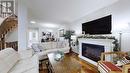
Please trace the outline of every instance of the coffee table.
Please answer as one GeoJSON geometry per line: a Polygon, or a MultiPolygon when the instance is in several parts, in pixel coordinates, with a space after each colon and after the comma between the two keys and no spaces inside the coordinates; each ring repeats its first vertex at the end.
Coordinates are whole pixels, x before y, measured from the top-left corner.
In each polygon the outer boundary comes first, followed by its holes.
{"type": "Polygon", "coordinates": [[[64,60],[63,58],[61,61],[56,61],[54,58],[55,53],[54,55],[54,53],[50,53],[48,54],[49,64],[49,69],[53,70],[52,71],[51,73],[82,73],[81,70],[81,66],[79,62],[75,59],[69,56],[69,54],[65,54],[64,60]]]}

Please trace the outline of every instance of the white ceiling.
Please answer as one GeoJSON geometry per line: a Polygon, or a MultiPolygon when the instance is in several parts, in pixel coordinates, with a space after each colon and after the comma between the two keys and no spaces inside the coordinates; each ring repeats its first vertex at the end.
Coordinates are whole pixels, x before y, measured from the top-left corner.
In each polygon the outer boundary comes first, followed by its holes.
{"type": "Polygon", "coordinates": [[[95,11],[99,9],[107,6],[117,1],[118,0],[27,0],[27,2],[29,17],[32,20],[38,20],[40,22],[49,22],[63,24],[69,23],[79,19],[82,17],[86,16],[87,14],[95,11]]]}

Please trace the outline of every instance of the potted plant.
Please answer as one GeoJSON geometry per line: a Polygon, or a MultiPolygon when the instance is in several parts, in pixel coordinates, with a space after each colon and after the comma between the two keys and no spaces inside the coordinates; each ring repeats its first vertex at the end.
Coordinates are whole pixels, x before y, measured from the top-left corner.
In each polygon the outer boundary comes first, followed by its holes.
{"type": "Polygon", "coordinates": [[[113,41],[114,46],[113,51],[120,51],[119,48],[119,44],[117,39],[114,39],[114,43],[113,41]]]}
{"type": "Polygon", "coordinates": [[[70,50],[71,48],[71,35],[74,35],[75,32],[72,30],[66,30],[65,34],[64,35],[65,39],[68,39],[70,50]]]}

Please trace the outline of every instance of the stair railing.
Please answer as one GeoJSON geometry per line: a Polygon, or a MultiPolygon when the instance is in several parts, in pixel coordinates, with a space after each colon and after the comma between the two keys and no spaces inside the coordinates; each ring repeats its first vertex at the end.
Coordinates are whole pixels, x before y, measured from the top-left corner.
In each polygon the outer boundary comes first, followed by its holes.
{"type": "Polygon", "coordinates": [[[13,30],[13,29],[17,27],[18,21],[17,20],[17,16],[15,15],[10,15],[12,16],[8,16],[3,22],[0,26],[0,42],[1,40],[0,45],[1,50],[2,49],[6,48],[6,44],[5,40],[6,38],[6,34],[13,30]]]}
{"type": "Polygon", "coordinates": [[[3,48],[10,47],[15,48],[16,51],[17,47],[17,42],[12,42],[14,41],[10,42],[5,42],[6,34],[13,30],[16,26],[17,28],[18,20],[17,22],[17,17],[14,13],[14,1],[0,1],[0,17],[4,18],[5,19],[0,26],[0,50],[5,49],[3,48]]]}

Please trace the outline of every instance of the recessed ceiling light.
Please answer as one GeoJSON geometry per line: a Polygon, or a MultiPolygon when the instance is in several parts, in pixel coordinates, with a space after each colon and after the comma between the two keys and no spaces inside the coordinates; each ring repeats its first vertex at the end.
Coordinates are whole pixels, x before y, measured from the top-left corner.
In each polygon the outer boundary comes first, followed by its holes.
{"type": "Polygon", "coordinates": [[[50,23],[45,23],[41,24],[43,27],[52,28],[56,28],[60,27],[56,24],[50,23]]]}
{"type": "Polygon", "coordinates": [[[35,24],[37,22],[34,21],[30,21],[30,23],[35,24]]]}

